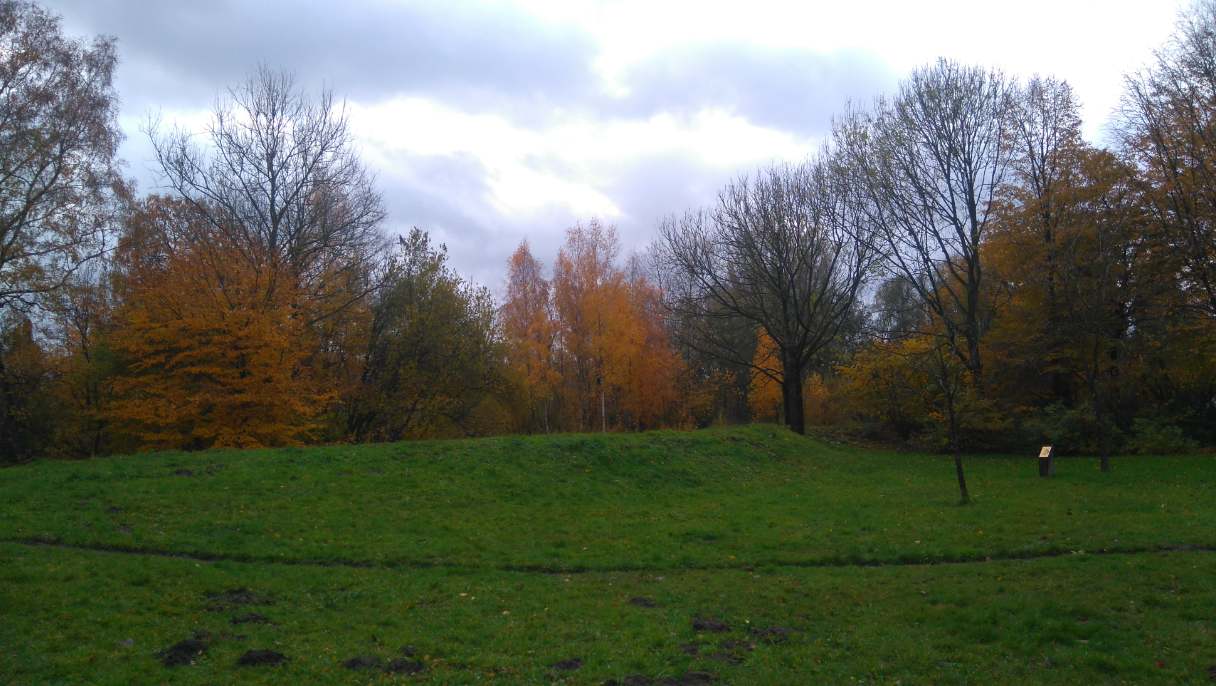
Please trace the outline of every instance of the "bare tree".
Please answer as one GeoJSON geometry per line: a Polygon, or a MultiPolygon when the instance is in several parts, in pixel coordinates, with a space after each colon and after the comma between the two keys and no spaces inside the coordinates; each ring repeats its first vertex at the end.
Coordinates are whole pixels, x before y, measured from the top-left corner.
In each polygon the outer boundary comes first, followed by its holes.
{"type": "MultiPolygon", "coordinates": [[[[245,83],[217,102],[205,133],[207,146],[196,146],[189,132],[177,130],[161,135],[154,123],[149,132],[168,185],[198,210],[210,228],[238,248],[250,263],[270,276],[271,287],[283,276],[291,277],[306,296],[319,300],[337,284],[372,283],[361,275],[384,244],[379,226],[386,214],[372,177],[356,155],[346,115],[329,90],[312,100],[297,88],[292,75],[262,67],[245,83]]],[[[358,287],[312,314],[321,318],[367,294],[358,287]]]]}
{"type": "Polygon", "coordinates": [[[868,232],[837,172],[835,158],[826,150],[815,159],[795,166],[778,165],[727,184],[713,209],[693,211],[664,222],[653,254],[669,312],[683,324],[676,329],[681,344],[729,363],[747,366],[781,384],[785,423],[798,434],[805,431],[803,384],[818,354],[824,351],[852,318],[859,294],[877,256],[868,232]],[[766,333],[776,346],[778,359],[763,361],[741,358],[736,334],[740,321],[766,333]]]}
{"type": "Polygon", "coordinates": [[[121,183],[115,165],[116,148],[121,138],[116,121],[116,100],[111,81],[116,60],[113,39],[75,40],[63,36],[59,18],[26,1],[0,0],[0,315],[34,305],[39,297],[61,287],[81,266],[103,254],[106,247],[105,229],[111,224],[121,183]]]}
{"type": "Polygon", "coordinates": [[[1156,62],[1149,70],[1128,77],[1123,103],[1121,132],[1124,150],[1142,169],[1157,192],[1150,194],[1155,217],[1180,260],[1179,276],[1193,309],[1216,318],[1216,0],[1199,0],[1181,17],[1171,42],[1156,55],[1156,62]]]}
{"type": "MultiPolygon", "coordinates": [[[[983,368],[980,344],[992,313],[983,298],[983,267],[980,248],[994,208],[994,200],[1010,166],[1014,137],[1010,135],[1012,87],[1002,73],[941,60],[913,72],[893,100],[880,99],[872,113],[854,111],[836,124],[835,142],[849,159],[852,182],[863,199],[859,204],[885,253],[887,269],[915,291],[942,333],[947,351],[961,363],[975,388],[982,388],[983,368]]],[[[969,501],[961,459],[956,392],[945,393],[961,501],[969,501]]]]}

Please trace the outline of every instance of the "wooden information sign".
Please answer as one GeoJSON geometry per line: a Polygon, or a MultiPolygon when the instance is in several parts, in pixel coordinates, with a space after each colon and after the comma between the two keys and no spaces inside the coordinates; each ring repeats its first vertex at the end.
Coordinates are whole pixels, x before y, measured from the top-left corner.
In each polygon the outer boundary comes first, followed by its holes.
{"type": "Polygon", "coordinates": [[[1041,447],[1039,454],[1039,475],[1042,477],[1047,477],[1054,474],[1054,470],[1053,447],[1049,445],[1041,447]]]}

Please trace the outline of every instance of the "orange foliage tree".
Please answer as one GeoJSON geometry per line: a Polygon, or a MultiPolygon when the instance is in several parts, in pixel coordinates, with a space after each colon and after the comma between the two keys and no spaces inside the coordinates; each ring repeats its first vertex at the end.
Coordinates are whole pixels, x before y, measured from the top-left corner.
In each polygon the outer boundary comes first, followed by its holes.
{"type": "Polygon", "coordinates": [[[606,382],[616,389],[622,424],[637,429],[653,427],[671,418],[679,399],[678,388],[683,365],[681,359],[671,346],[659,312],[661,300],[659,290],[644,276],[636,260],[624,284],[625,307],[620,309],[625,314],[607,344],[606,382]]]}
{"type": "Polygon", "coordinates": [[[555,338],[557,333],[550,296],[550,285],[543,275],[543,265],[534,257],[526,241],[521,243],[509,260],[506,299],[500,311],[500,320],[507,343],[508,364],[522,394],[527,418],[524,423],[529,430],[541,429],[547,432],[551,430],[551,407],[558,376],[553,360],[555,338]]]}
{"type": "Polygon", "coordinates": [[[580,430],[616,428],[639,429],[682,421],[678,411],[683,363],[671,345],[659,311],[659,293],[636,259],[627,271],[618,265],[619,241],[614,228],[595,221],[571,228],[555,263],[553,281],[545,282],[541,266],[524,243],[511,257],[506,298],[500,316],[511,365],[521,386],[530,414],[525,426],[528,430],[558,428],[580,430]]]}
{"type": "Polygon", "coordinates": [[[318,428],[317,418],[327,398],[315,385],[308,363],[307,331],[288,283],[270,286],[263,275],[219,238],[179,242],[159,228],[191,221],[190,212],[180,204],[155,199],[134,221],[146,224],[133,230],[120,248],[122,304],[116,313],[112,344],[124,367],[113,385],[116,398],[108,411],[109,417],[139,449],[230,447],[255,447],[300,443],[318,428]]]}

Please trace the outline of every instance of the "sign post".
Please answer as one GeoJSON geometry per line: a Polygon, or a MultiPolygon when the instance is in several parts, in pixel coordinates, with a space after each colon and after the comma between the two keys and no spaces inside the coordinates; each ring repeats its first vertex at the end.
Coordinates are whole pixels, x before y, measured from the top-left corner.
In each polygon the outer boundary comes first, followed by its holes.
{"type": "Polygon", "coordinates": [[[1039,473],[1040,477],[1048,477],[1054,475],[1054,460],[1053,447],[1049,445],[1041,447],[1038,457],[1039,469],[1039,473]]]}

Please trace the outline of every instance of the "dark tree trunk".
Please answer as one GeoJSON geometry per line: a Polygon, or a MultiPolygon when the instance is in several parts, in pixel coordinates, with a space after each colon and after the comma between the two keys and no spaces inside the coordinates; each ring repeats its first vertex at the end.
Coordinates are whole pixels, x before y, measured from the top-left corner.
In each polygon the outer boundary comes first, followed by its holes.
{"type": "Polygon", "coordinates": [[[948,394],[947,401],[947,407],[949,430],[949,438],[953,454],[956,476],[960,492],[960,504],[966,505],[970,502],[962,460],[960,436],[954,399],[952,394],[948,394]]]}
{"type": "Polygon", "coordinates": [[[805,434],[805,420],[803,390],[801,381],[802,377],[801,365],[791,356],[786,356],[784,362],[782,387],[784,419],[786,424],[790,429],[799,434],[805,434]]]}
{"type": "Polygon", "coordinates": [[[960,504],[966,505],[970,503],[969,495],[964,470],[960,448],[957,445],[954,450],[954,461],[956,476],[960,491],[960,504]]]}

